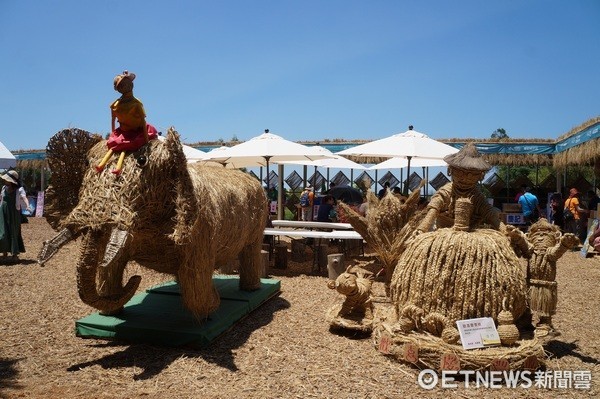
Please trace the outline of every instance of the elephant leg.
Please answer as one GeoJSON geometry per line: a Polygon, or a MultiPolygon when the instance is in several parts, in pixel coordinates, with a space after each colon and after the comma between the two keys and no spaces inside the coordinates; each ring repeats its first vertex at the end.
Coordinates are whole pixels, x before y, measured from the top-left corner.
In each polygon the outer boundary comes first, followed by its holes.
{"type": "Polygon", "coordinates": [[[259,272],[262,268],[262,260],[261,255],[262,243],[258,242],[257,244],[253,243],[245,246],[238,256],[240,267],[239,273],[240,275],[240,289],[242,290],[251,291],[259,289],[261,285],[259,272]]]}
{"type": "Polygon", "coordinates": [[[214,261],[195,253],[187,256],[182,261],[178,273],[178,282],[180,286],[181,293],[184,306],[190,310],[197,319],[203,319],[219,307],[220,301],[219,295],[212,281],[214,261]]]}

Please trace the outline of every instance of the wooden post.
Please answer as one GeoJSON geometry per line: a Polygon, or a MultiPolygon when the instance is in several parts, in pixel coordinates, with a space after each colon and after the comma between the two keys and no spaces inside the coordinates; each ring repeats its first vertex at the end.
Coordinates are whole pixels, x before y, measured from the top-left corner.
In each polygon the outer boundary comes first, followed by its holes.
{"type": "Polygon", "coordinates": [[[287,245],[284,243],[280,243],[275,245],[275,251],[274,266],[277,268],[282,269],[286,269],[288,264],[288,254],[287,245]]]}
{"type": "Polygon", "coordinates": [[[268,277],[267,276],[267,271],[269,267],[269,251],[261,250],[261,263],[262,267],[259,272],[259,277],[264,278],[268,277]]]}
{"type": "Polygon", "coordinates": [[[326,243],[320,243],[315,246],[315,251],[317,267],[317,268],[319,272],[322,268],[324,269],[327,265],[328,260],[327,256],[328,246],[326,243]]]}
{"type": "Polygon", "coordinates": [[[272,258],[273,250],[272,244],[267,243],[263,243],[262,246],[262,250],[267,252],[268,254],[268,258],[269,262],[272,258]]]}
{"type": "Polygon", "coordinates": [[[291,241],[291,260],[294,262],[304,262],[306,259],[305,252],[306,246],[303,240],[299,239],[296,239],[291,241]]]}
{"type": "Polygon", "coordinates": [[[336,280],[339,275],[343,273],[345,269],[344,256],[342,253],[334,253],[336,254],[331,254],[327,256],[327,264],[328,276],[330,280],[336,280]]]}

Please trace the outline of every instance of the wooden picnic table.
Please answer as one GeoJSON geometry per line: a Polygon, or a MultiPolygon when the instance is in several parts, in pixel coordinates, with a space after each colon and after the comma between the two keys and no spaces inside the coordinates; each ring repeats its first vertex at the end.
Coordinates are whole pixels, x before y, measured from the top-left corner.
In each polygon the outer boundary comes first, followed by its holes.
{"type": "Polygon", "coordinates": [[[348,223],[328,222],[306,221],[282,220],[273,220],[272,223],[274,227],[296,228],[299,229],[322,229],[345,230],[351,230],[353,229],[352,225],[348,223]]]}
{"type": "MultiPolygon", "coordinates": [[[[345,240],[360,240],[361,246],[361,250],[364,256],[363,238],[359,233],[353,230],[340,230],[324,231],[318,230],[296,229],[272,228],[266,228],[264,231],[264,235],[271,236],[284,236],[292,238],[313,239],[313,244],[311,247],[313,251],[313,268],[317,261],[317,253],[316,249],[321,243],[323,239],[328,240],[336,239],[341,241],[345,249],[346,247],[345,240]]],[[[304,222],[307,223],[320,223],[318,222],[304,222]]],[[[322,223],[325,224],[333,224],[331,223],[322,223]]],[[[346,249],[342,250],[346,253],[346,249]]]]}

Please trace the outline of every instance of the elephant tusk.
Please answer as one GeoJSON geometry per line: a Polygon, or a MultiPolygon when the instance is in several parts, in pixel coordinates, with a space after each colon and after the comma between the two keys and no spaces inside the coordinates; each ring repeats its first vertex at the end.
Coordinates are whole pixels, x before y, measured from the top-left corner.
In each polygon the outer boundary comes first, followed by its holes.
{"type": "Polygon", "coordinates": [[[106,267],[112,263],[116,259],[121,255],[124,246],[128,237],[128,233],[126,230],[122,230],[115,228],[111,231],[110,239],[105,249],[104,257],[102,261],[99,266],[102,267],[106,267]]]}
{"type": "Polygon", "coordinates": [[[49,240],[44,241],[43,246],[37,258],[37,262],[40,266],[44,266],[44,265],[53,255],[57,253],[60,248],[72,240],[74,237],[73,233],[69,229],[65,229],[61,230],[58,234],[49,240]]]}

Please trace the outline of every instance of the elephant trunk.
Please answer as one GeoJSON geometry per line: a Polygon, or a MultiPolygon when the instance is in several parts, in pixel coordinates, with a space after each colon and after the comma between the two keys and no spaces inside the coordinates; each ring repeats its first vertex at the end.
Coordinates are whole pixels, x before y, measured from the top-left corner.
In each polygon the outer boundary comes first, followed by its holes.
{"type": "Polygon", "coordinates": [[[113,231],[110,236],[111,240],[107,245],[108,234],[101,230],[89,230],[83,234],[81,249],[81,254],[77,266],[77,281],[79,295],[83,302],[97,309],[106,314],[116,313],[128,302],[135,293],[141,281],[141,276],[132,276],[125,286],[121,286],[123,267],[113,267],[113,263],[121,263],[120,256],[123,250],[117,246],[125,244],[126,236],[123,240],[123,233],[113,231]],[[100,294],[97,287],[97,279],[99,264],[103,272],[102,276],[105,280],[100,282],[110,290],[105,294],[100,294]],[[105,271],[112,268],[113,275],[105,271]],[[112,281],[106,280],[112,277],[112,281]]]}

